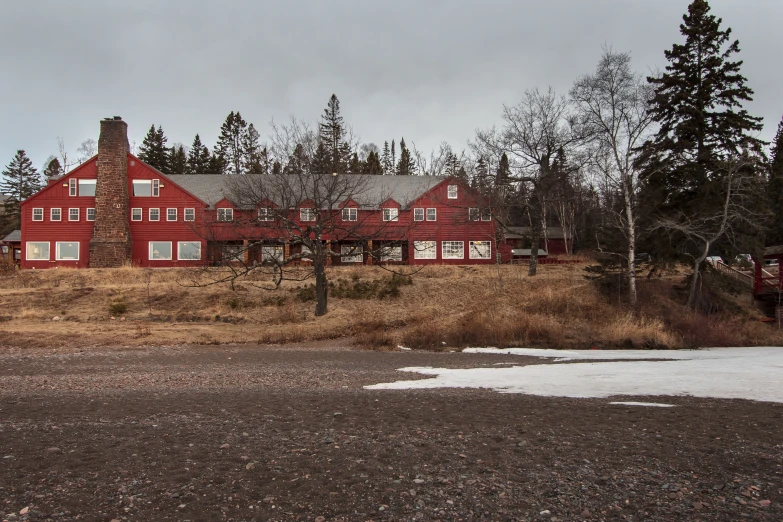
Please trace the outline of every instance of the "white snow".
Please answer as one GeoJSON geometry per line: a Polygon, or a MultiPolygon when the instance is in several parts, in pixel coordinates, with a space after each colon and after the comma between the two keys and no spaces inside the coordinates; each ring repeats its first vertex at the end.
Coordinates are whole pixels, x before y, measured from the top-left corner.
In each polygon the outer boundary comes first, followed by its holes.
{"type": "Polygon", "coordinates": [[[621,405],[632,406],[655,407],[661,407],[666,408],[673,407],[675,406],[671,404],[657,403],[652,403],[629,401],[616,401],[608,403],[611,405],[621,405]]]}
{"type": "Polygon", "coordinates": [[[524,366],[453,369],[422,367],[403,368],[399,370],[433,376],[428,379],[376,384],[365,388],[377,389],[485,388],[504,393],[522,393],[543,396],[571,397],[656,396],[691,396],[709,398],[744,399],[783,403],[783,347],[756,347],[752,348],[721,348],[681,351],[651,350],[647,351],[601,350],[569,351],[516,348],[512,349],[472,348],[464,351],[474,353],[488,353],[533,356],[554,359],[558,361],[601,360],[609,362],[580,362],[565,364],[537,364],[524,366]]]}

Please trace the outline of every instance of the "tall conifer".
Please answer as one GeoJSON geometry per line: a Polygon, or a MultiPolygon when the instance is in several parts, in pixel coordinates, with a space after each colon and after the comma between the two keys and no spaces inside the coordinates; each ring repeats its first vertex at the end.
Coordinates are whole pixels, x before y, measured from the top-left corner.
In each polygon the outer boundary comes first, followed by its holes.
{"type": "Polygon", "coordinates": [[[0,183],[0,193],[11,197],[4,203],[4,220],[14,228],[18,228],[20,224],[20,203],[41,189],[41,182],[40,177],[24,150],[18,150],[15,156],[2,172],[2,179],[0,183]]]}

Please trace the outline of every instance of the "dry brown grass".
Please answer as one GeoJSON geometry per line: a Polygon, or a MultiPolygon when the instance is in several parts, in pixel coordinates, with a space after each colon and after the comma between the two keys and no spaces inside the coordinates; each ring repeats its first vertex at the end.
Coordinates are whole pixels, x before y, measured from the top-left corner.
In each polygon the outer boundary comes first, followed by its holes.
{"type": "MultiPolygon", "coordinates": [[[[6,344],[18,346],[163,345],[188,343],[213,344],[237,342],[281,343],[352,337],[361,345],[378,349],[391,349],[399,344],[420,349],[451,349],[468,346],[541,346],[570,348],[609,347],[633,347],[640,348],[780,344],[783,337],[775,327],[759,322],[760,316],[750,305],[749,296],[737,297],[733,312],[707,317],[685,311],[675,287],[681,280],[680,273],[640,282],[641,308],[631,311],[599,292],[596,284],[584,278],[584,265],[545,265],[534,279],[526,276],[526,266],[487,267],[432,266],[414,275],[412,285],[401,286],[399,298],[330,299],[328,315],[317,318],[313,316],[314,303],[299,301],[299,290],[305,283],[286,283],[276,291],[259,288],[268,285],[260,273],[238,280],[233,284],[207,285],[214,277],[197,270],[175,269],[150,270],[128,267],[113,269],[22,271],[0,278],[0,313],[6,344]]],[[[336,285],[341,279],[345,285],[391,277],[388,272],[372,267],[334,268],[327,275],[336,285]]]]}

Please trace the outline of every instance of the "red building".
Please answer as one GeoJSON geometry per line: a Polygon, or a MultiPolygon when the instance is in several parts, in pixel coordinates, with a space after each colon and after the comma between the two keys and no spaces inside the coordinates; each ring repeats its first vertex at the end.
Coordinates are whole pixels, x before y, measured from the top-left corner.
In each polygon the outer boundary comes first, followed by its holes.
{"type": "MultiPolygon", "coordinates": [[[[257,201],[253,209],[233,203],[229,175],[164,175],[129,153],[126,122],[117,118],[102,120],[97,155],[22,203],[22,268],[79,267],[114,267],[126,264],[155,267],[198,266],[236,261],[261,262],[268,258],[296,254],[301,247],[272,226],[266,212],[282,212],[275,201],[257,201]]],[[[481,207],[481,198],[459,179],[428,176],[365,176],[363,193],[340,202],[333,219],[361,223],[360,239],[326,234],[322,238],[337,255],[332,257],[334,264],[386,263],[411,264],[488,264],[496,262],[498,252],[495,224],[487,210],[481,207]]],[[[294,220],[309,221],[311,211],[305,203],[299,208],[284,209],[294,220]]],[[[504,262],[510,255],[510,248],[500,248],[504,262]]]]}

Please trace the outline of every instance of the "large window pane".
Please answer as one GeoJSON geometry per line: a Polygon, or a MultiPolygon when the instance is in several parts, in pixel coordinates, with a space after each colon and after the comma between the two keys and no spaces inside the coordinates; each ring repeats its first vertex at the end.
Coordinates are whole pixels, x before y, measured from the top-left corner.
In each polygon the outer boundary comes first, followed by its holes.
{"type": "Polygon", "coordinates": [[[151,241],[149,244],[149,260],[172,260],[172,242],[159,242],[151,241]]]}
{"type": "Polygon", "coordinates": [[[442,241],[442,259],[464,259],[464,242],[460,241],[442,241]]]}
{"type": "Polygon", "coordinates": [[[261,246],[262,262],[265,263],[267,262],[272,263],[281,263],[284,259],[284,248],[281,246],[268,246],[261,246]]]}
{"type": "Polygon", "coordinates": [[[79,196],[95,196],[96,190],[96,186],[97,180],[93,179],[78,179],[78,192],[79,196]]]}
{"type": "Polygon", "coordinates": [[[79,242],[56,242],[56,260],[79,260],[79,242]]]}
{"type": "Polygon", "coordinates": [[[362,263],[363,259],[363,251],[361,245],[342,245],[341,248],[341,261],[344,263],[362,263]]]}
{"type": "Polygon", "coordinates": [[[470,241],[469,246],[469,255],[470,259],[491,259],[491,241],[470,241]]]}
{"type": "Polygon", "coordinates": [[[26,246],[27,252],[26,260],[50,260],[50,246],[49,242],[27,242],[26,246]]]}
{"type": "Polygon", "coordinates": [[[178,242],[178,260],[201,260],[201,242],[178,242]]]}
{"type": "Polygon", "coordinates": [[[152,197],[152,184],[151,180],[135,180],[132,182],[133,192],[133,196],[148,197],[152,197]]]}
{"type": "Polygon", "coordinates": [[[435,241],[414,241],[414,259],[437,259],[436,243],[435,241]]]}

